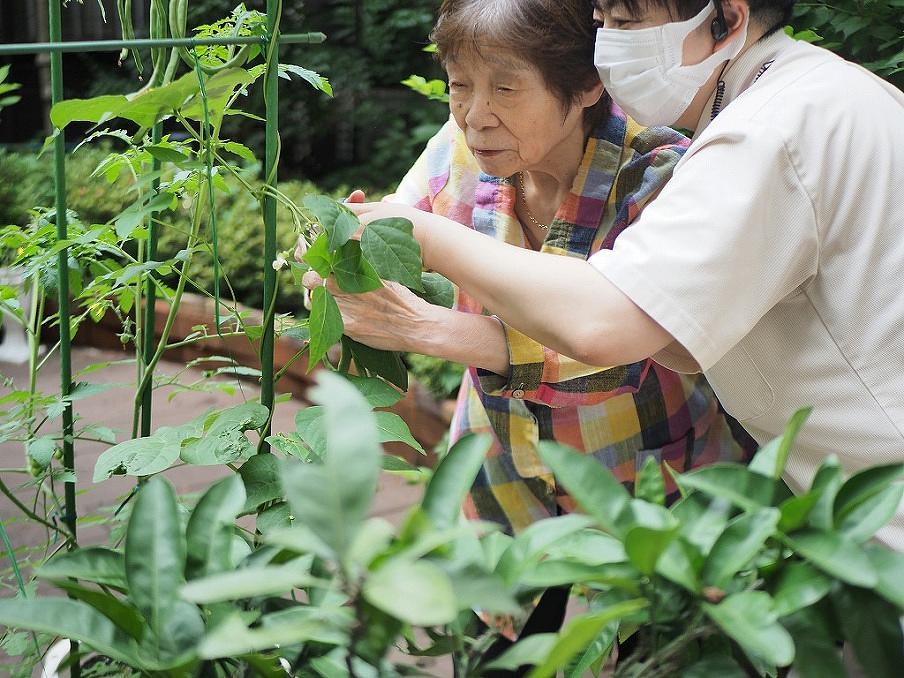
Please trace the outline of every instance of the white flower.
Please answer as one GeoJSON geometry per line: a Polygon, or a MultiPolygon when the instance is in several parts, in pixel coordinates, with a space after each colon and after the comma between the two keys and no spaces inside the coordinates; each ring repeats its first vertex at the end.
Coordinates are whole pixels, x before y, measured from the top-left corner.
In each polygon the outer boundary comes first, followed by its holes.
{"type": "Polygon", "coordinates": [[[272,262],[272,266],[274,270],[278,271],[284,268],[288,263],[283,254],[279,254],[276,259],[272,262]]]}

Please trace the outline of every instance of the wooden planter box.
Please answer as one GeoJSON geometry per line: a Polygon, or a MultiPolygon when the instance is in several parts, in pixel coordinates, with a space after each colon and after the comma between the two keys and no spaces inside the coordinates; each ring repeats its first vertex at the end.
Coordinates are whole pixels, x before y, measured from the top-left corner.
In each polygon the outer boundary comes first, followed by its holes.
{"type": "MultiPolygon", "coordinates": [[[[430,450],[440,441],[449,426],[453,406],[451,402],[439,402],[419,383],[412,379],[407,394],[398,404],[389,409],[400,415],[408,425],[413,435],[425,449],[430,450]]],[[[238,364],[260,370],[257,347],[245,337],[213,337],[199,342],[167,351],[163,358],[180,363],[186,363],[200,357],[229,356],[238,364]]],[[[212,301],[200,295],[184,294],[168,343],[177,343],[192,334],[198,325],[214,328],[214,309],[212,301]]],[[[123,350],[118,334],[121,330],[120,320],[112,313],[108,313],[98,324],[84,322],[75,338],[75,343],[110,350],[123,350]]],[[[307,361],[302,357],[292,365],[276,385],[277,393],[291,393],[293,397],[307,403],[307,390],[314,382],[313,373],[306,373],[307,361]]],[[[275,341],[274,364],[276,370],[280,369],[301,349],[302,343],[283,335],[275,341]]],[[[386,446],[388,451],[419,465],[433,466],[435,459],[431,452],[426,459],[403,444],[391,443],[386,446]]],[[[169,302],[158,300],[155,305],[157,338],[169,312],[169,302]]],[[[259,323],[262,315],[258,309],[240,308],[250,314],[248,323],[259,323]]],[[[211,362],[208,367],[226,366],[211,362]]]]}

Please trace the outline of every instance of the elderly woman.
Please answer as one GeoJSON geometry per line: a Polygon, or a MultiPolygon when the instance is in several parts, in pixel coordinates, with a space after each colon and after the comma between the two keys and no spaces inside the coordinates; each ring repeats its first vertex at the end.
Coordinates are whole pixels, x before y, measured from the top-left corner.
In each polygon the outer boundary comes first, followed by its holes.
{"type": "MultiPolygon", "coordinates": [[[[582,259],[612,245],[662,187],[686,148],[687,140],[669,128],[649,129],[632,122],[605,94],[593,64],[595,30],[591,5],[585,0],[445,0],[432,36],[449,80],[451,117],[399,185],[393,200],[441,215],[517,247],[582,259]]],[[[543,346],[496,318],[462,288],[452,310],[429,305],[404,288],[389,282],[384,288],[364,295],[345,295],[333,285],[349,336],[375,347],[428,354],[467,365],[451,429],[452,442],[469,432],[491,432],[495,441],[464,508],[469,517],[495,521],[515,533],[537,520],[574,509],[573,503],[542,464],[537,453],[539,440],[554,440],[591,454],[628,486],[648,456],[679,470],[719,461],[746,459],[756,445],[723,411],[703,377],[672,373],[649,359],[619,367],[586,366],[543,346]]],[[[310,287],[322,282],[309,272],[304,283],[310,287]]]]}

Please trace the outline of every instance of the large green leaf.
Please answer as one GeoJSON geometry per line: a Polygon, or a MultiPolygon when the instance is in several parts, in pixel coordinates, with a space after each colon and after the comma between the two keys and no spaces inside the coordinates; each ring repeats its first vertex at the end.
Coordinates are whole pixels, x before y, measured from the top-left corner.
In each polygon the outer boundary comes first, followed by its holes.
{"type": "Polygon", "coordinates": [[[69,578],[90,582],[123,590],[127,588],[125,566],[125,562],[122,553],[102,547],[84,547],[57,555],[38,569],[36,573],[38,577],[49,579],[54,581],[69,578]]]}
{"type": "Polygon", "coordinates": [[[789,492],[773,479],[751,471],[742,466],[734,464],[713,464],[679,476],[678,482],[683,491],[697,490],[711,496],[725,499],[745,510],[751,511],[759,508],[773,505],[776,500],[781,501],[790,496],[789,492]]]}
{"type": "Polygon", "coordinates": [[[329,244],[329,237],[325,232],[318,236],[305,253],[302,260],[306,263],[323,278],[327,278],[331,274],[336,255],[330,251],[329,244]]]}
{"type": "Polygon", "coordinates": [[[180,456],[184,462],[194,465],[222,465],[251,457],[256,452],[256,446],[245,436],[245,431],[259,429],[266,424],[269,414],[267,407],[258,402],[251,401],[219,411],[215,411],[203,417],[203,431],[197,436],[187,438],[183,441],[180,456]]]}
{"type": "Polygon", "coordinates": [[[702,493],[694,493],[679,500],[671,509],[673,514],[681,522],[681,533],[688,543],[696,547],[703,556],[708,555],[716,541],[726,526],[734,509],[730,501],[720,498],[711,499],[702,493]]]}
{"type": "Polygon", "coordinates": [[[361,237],[361,246],[365,256],[382,279],[397,281],[414,290],[424,292],[421,280],[422,263],[420,246],[413,236],[413,224],[406,219],[397,218],[375,220],[366,226],[361,237]]]}
{"type": "Polygon", "coordinates": [[[531,666],[539,664],[548,656],[558,639],[558,633],[540,633],[527,636],[519,640],[495,660],[486,665],[487,670],[513,671],[522,666],[531,666]]]}
{"type": "Polygon", "coordinates": [[[327,236],[328,251],[333,252],[345,245],[360,227],[359,219],[346,207],[328,196],[320,195],[306,196],[303,203],[305,208],[314,214],[324,228],[324,232],[327,236]]]}
{"type": "Polygon", "coordinates": [[[648,575],[652,574],[660,557],[677,535],[679,530],[679,523],[672,514],[662,506],[633,498],[628,505],[628,510],[622,514],[622,522],[627,523],[624,528],[624,546],[630,561],[642,573],[648,575]]]}
{"type": "Polygon", "coordinates": [[[857,505],[847,512],[838,527],[841,531],[856,542],[861,543],[870,539],[895,516],[904,495],[904,484],[896,484],[888,486],[857,505]]]}
{"type": "Polygon", "coordinates": [[[129,596],[148,622],[154,638],[160,640],[178,599],[178,590],[183,583],[186,559],[186,545],[179,518],[179,511],[173,486],[164,478],[158,476],[145,483],[139,490],[127,528],[124,553],[129,596]]]}
{"type": "Polygon", "coordinates": [[[427,561],[411,561],[404,559],[394,559],[369,576],[364,585],[363,594],[368,602],[384,612],[404,622],[419,626],[430,626],[448,624],[455,620],[459,610],[452,584],[447,574],[436,565],[427,561]]]}
{"type": "Polygon", "coordinates": [[[898,678],[904,665],[904,636],[901,624],[901,610],[871,591],[853,587],[843,587],[832,593],[832,600],[847,641],[852,645],[856,658],[870,678],[898,678]]]}
{"type": "Polygon", "coordinates": [[[549,678],[555,675],[557,671],[567,666],[576,655],[586,649],[607,625],[646,607],[649,603],[644,599],[634,599],[615,604],[599,612],[573,618],[565,625],[556,642],[545,659],[528,674],[528,678],[549,678]]]}
{"type": "Polygon", "coordinates": [[[248,513],[252,512],[263,503],[277,499],[282,498],[283,494],[280,473],[280,461],[270,454],[257,454],[244,463],[238,470],[245,489],[246,497],[242,513],[248,513]]]}
{"type": "Polygon", "coordinates": [[[878,582],[875,587],[875,591],[889,601],[897,605],[900,609],[904,611],[904,554],[893,551],[884,546],[871,544],[864,547],[864,548],[878,576],[878,582]]]}
{"type": "Polygon", "coordinates": [[[287,462],[284,467],[283,482],[285,492],[297,520],[308,527],[323,541],[342,555],[347,550],[368,511],[376,489],[382,451],[379,444],[375,418],[363,396],[347,381],[341,377],[324,371],[318,378],[318,386],[310,391],[309,395],[314,402],[322,403],[325,409],[324,419],[327,442],[327,452],[322,464],[302,464],[287,462]]]}
{"type": "Polygon", "coordinates": [[[137,646],[134,640],[121,630],[108,618],[84,602],[62,598],[46,597],[37,599],[10,599],[0,600],[0,625],[12,628],[65,637],[80,642],[106,656],[134,667],[142,667],[137,655],[137,646]]]}
{"type": "Polygon", "coordinates": [[[55,581],[56,586],[67,593],[72,598],[86,603],[115,623],[122,630],[137,641],[141,641],[147,623],[135,607],[110,592],[82,586],[70,580],[55,581]]]}
{"type": "Polygon", "coordinates": [[[622,534],[622,528],[619,524],[619,518],[631,498],[627,491],[603,465],[594,456],[581,454],[570,448],[548,441],[540,441],[539,453],[542,460],[552,471],[558,480],[585,511],[595,519],[600,526],[615,534],[622,534]]]}
{"type": "Polygon", "coordinates": [[[904,464],[894,464],[892,465],[873,467],[855,474],[848,479],[839,490],[835,498],[833,514],[836,527],[841,525],[847,517],[861,505],[882,492],[891,484],[901,479],[904,474],[904,464]]]}
{"type": "Polygon", "coordinates": [[[463,502],[477,474],[490,447],[492,440],[488,435],[468,435],[457,441],[437,467],[427,487],[421,506],[437,529],[444,529],[450,527],[458,522],[463,502]]]}
{"type": "Polygon", "coordinates": [[[310,449],[316,459],[322,459],[326,454],[325,410],[320,406],[311,406],[298,411],[295,417],[296,433],[300,438],[310,449]]]}
{"type": "Polygon", "coordinates": [[[341,313],[333,296],[325,287],[319,286],[314,289],[311,296],[311,311],[309,324],[311,335],[309,346],[309,364],[312,368],[324,357],[329,349],[341,339],[344,329],[341,313]]]}
{"type": "Polygon", "coordinates": [[[402,399],[402,394],[382,379],[348,375],[346,378],[352,383],[365,398],[372,407],[391,407],[397,403],[402,399]]]}
{"type": "Polygon", "coordinates": [[[696,547],[688,543],[683,536],[679,536],[670,543],[656,563],[656,573],[685,588],[692,593],[697,593],[701,590],[700,576],[703,566],[703,559],[696,547]]]}
{"type": "Polygon", "coordinates": [[[235,530],[234,522],[245,504],[245,489],[240,478],[233,474],[226,478],[219,480],[208,489],[196,505],[188,522],[186,533],[187,547],[186,576],[190,579],[232,569],[232,543],[235,530]]]}
{"type": "Polygon", "coordinates": [[[125,441],[108,449],[99,456],[95,464],[93,482],[100,482],[109,478],[115,474],[123,474],[139,476],[153,475],[169,468],[179,458],[183,441],[199,433],[197,425],[190,424],[177,427],[160,427],[152,436],[125,441]]]}
{"type": "Polygon", "coordinates": [[[791,664],[794,659],[795,648],[790,634],[778,623],[773,601],[767,593],[760,591],[745,591],[728,596],[717,605],[704,603],[703,607],[707,615],[751,656],[777,666],[786,666],[791,664]]]}
{"type": "Polygon", "coordinates": [[[841,533],[806,529],[788,538],[788,543],[803,557],[825,572],[852,585],[870,588],[878,584],[878,576],[865,551],[855,542],[841,533]]]}
{"type": "Polygon", "coordinates": [[[830,632],[828,626],[820,613],[814,607],[799,611],[783,620],[783,624],[791,634],[795,644],[795,658],[792,675],[798,675],[802,678],[845,678],[847,673],[841,659],[841,652],[830,632]]]}
{"type": "Polygon", "coordinates": [[[254,82],[254,76],[246,70],[241,68],[231,68],[222,70],[212,75],[205,83],[206,101],[202,101],[200,92],[192,97],[182,108],[182,113],[185,117],[202,122],[207,118],[213,127],[218,128],[226,111],[227,105],[233,94],[238,89],[242,89],[254,82]]]}
{"type": "Polygon", "coordinates": [[[398,352],[385,351],[373,348],[355,341],[347,337],[342,337],[343,349],[351,351],[354,361],[361,373],[366,373],[371,376],[379,376],[403,390],[408,390],[408,374],[407,369],[398,352]]]}
{"type": "Polygon", "coordinates": [[[797,411],[788,422],[783,433],[780,437],[773,440],[759,450],[749,464],[748,468],[752,471],[779,480],[784,472],[788,456],[792,450],[794,442],[800,430],[812,412],[812,408],[806,408],[797,411]]]}
{"type": "Polygon", "coordinates": [[[809,492],[802,495],[792,497],[782,502],[779,507],[781,514],[778,528],[786,533],[795,531],[806,525],[808,520],[820,497],[819,492],[809,492]]]}
{"type": "Polygon", "coordinates": [[[363,256],[359,241],[352,240],[341,246],[336,254],[333,263],[333,273],[340,288],[345,292],[355,294],[365,293],[384,287],[376,272],[363,256]]]}
{"type": "Polygon", "coordinates": [[[78,121],[85,122],[99,122],[109,114],[122,108],[128,101],[124,95],[104,95],[90,99],[69,99],[59,102],[52,107],[50,117],[54,126],[59,129],[63,129],[72,122],[78,121]]]}
{"type": "Polygon", "coordinates": [[[774,535],[780,516],[779,510],[774,508],[766,508],[753,512],[740,515],[731,521],[715,543],[707,558],[702,575],[704,583],[713,586],[724,587],[730,582],[734,575],[748,565],[761,550],[768,538],[774,535]]]}
{"type": "Polygon", "coordinates": [[[779,617],[787,616],[816,603],[828,594],[832,586],[832,580],[807,562],[794,562],[785,566],[779,575],[774,587],[773,595],[775,604],[775,610],[779,617]]]}
{"type": "Polygon", "coordinates": [[[836,455],[830,455],[823,462],[817,472],[812,483],[810,492],[820,495],[810,514],[809,522],[811,526],[821,529],[828,530],[834,527],[833,507],[836,496],[843,482],[843,471],[836,455]]]}
{"type": "Polygon", "coordinates": [[[259,626],[250,629],[239,615],[230,616],[212,631],[201,643],[200,652],[202,657],[208,659],[229,658],[241,654],[309,642],[339,645],[347,643],[347,633],[336,626],[334,619],[336,615],[314,608],[296,608],[288,610],[291,614],[279,613],[264,617],[259,626]]]}
{"type": "Polygon", "coordinates": [[[453,283],[438,273],[430,272],[425,272],[421,274],[421,280],[424,292],[418,294],[431,304],[448,308],[453,308],[455,301],[455,289],[453,283]]]}
{"type": "Polygon", "coordinates": [[[498,561],[495,572],[510,586],[519,581],[525,570],[539,562],[549,547],[558,541],[593,524],[593,519],[587,516],[578,514],[571,514],[542,520],[532,524],[521,532],[510,542],[498,561]]]}
{"type": "Polygon", "coordinates": [[[253,567],[215,574],[189,582],[181,588],[181,596],[189,601],[202,605],[266,596],[278,596],[290,593],[293,589],[314,586],[322,587],[329,586],[330,582],[313,576],[305,565],[309,563],[308,559],[302,558],[295,562],[290,562],[285,565],[275,566],[253,567]]]}
{"type": "Polygon", "coordinates": [[[426,452],[419,442],[414,438],[408,426],[400,416],[391,412],[377,412],[373,414],[375,415],[380,443],[395,442],[402,442],[425,456],[426,452]]]}

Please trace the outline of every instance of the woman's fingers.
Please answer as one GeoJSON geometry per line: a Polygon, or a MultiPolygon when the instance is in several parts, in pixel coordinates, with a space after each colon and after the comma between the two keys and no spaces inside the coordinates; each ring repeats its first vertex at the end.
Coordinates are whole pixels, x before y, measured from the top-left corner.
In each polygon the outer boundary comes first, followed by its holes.
{"type": "Polygon", "coordinates": [[[312,290],[317,287],[322,286],[323,282],[323,278],[315,271],[308,271],[303,275],[302,282],[305,288],[312,290]]]}
{"type": "Polygon", "coordinates": [[[366,202],[366,196],[363,190],[355,190],[345,199],[345,203],[350,204],[358,204],[366,202]]]}

